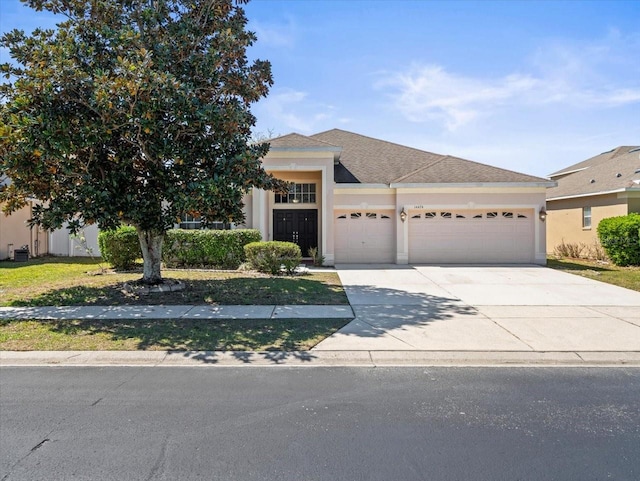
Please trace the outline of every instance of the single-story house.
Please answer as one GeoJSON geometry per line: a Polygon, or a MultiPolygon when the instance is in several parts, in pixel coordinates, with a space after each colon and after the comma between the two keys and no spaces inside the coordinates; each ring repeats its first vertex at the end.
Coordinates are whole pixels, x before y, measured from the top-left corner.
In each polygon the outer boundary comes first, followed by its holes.
{"type": "MultiPolygon", "coordinates": [[[[253,189],[245,198],[246,227],[260,230],[265,240],[292,241],[300,245],[303,255],[307,256],[311,247],[317,248],[328,266],[337,263],[453,263],[476,264],[511,263],[546,264],[545,191],[556,182],[447,155],[437,154],[337,129],[308,136],[293,133],[269,140],[271,147],[263,161],[265,169],[277,177],[294,183],[288,195],[253,189]]],[[[52,233],[48,237],[49,252],[58,255],[87,255],[63,228],[52,233]]],[[[86,230],[88,243],[94,247],[98,229],[93,226],[86,230]]],[[[179,227],[199,228],[198,219],[185,217],[179,227]]]]}
{"type": "Polygon", "coordinates": [[[602,219],[617,216],[622,216],[634,212],[640,213],[640,146],[621,146],[550,174],[551,180],[557,181],[557,186],[547,190],[547,249],[550,253],[561,243],[592,245],[597,242],[597,226],[602,219]]]}
{"type": "Polygon", "coordinates": [[[261,230],[264,239],[298,242],[305,256],[310,247],[317,247],[329,266],[338,263],[527,263],[546,264],[545,207],[546,189],[555,185],[553,181],[454,157],[424,151],[338,129],[308,136],[293,133],[269,140],[271,147],[263,162],[265,169],[278,177],[294,183],[294,187],[285,195],[255,189],[245,199],[247,219],[246,226],[261,230]]]}

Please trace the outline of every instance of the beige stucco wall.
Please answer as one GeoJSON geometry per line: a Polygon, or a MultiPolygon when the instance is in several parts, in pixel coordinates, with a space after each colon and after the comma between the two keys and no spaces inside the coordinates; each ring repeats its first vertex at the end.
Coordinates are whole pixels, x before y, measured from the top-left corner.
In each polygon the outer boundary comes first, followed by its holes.
{"type": "MultiPolygon", "coordinates": [[[[13,244],[12,249],[17,249],[24,245],[28,245],[31,256],[48,254],[48,236],[46,232],[35,227],[32,229],[28,227],[27,222],[31,215],[31,205],[19,210],[8,216],[0,212],[0,256],[0,260],[6,259],[10,256],[9,249],[9,244],[13,244]]],[[[2,207],[0,204],[0,211],[2,207]]]]}
{"type": "Polygon", "coordinates": [[[290,182],[303,183],[316,183],[316,202],[301,204],[275,204],[275,193],[255,189],[247,199],[249,204],[246,211],[251,213],[251,218],[247,220],[247,226],[261,231],[265,240],[273,240],[273,209],[318,209],[318,245],[327,265],[332,265],[334,258],[334,228],[332,220],[334,201],[332,190],[334,183],[333,171],[334,167],[333,152],[270,152],[263,161],[264,168],[276,177],[290,182]]]}
{"type": "MultiPolygon", "coordinates": [[[[555,247],[563,242],[567,243],[593,245],[597,240],[597,227],[600,221],[605,218],[629,214],[626,198],[620,198],[616,193],[606,195],[594,196],[557,200],[547,202],[547,250],[550,254],[554,252],[555,247]],[[582,228],[583,216],[583,207],[591,207],[591,228],[582,228]]],[[[638,199],[628,199],[633,202],[638,199]]]]}
{"type": "Polygon", "coordinates": [[[403,207],[409,216],[412,210],[445,207],[455,209],[477,209],[506,207],[522,209],[534,217],[535,247],[535,263],[546,264],[546,224],[538,218],[537,213],[544,208],[546,201],[546,189],[542,187],[537,188],[501,187],[483,187],[417,188],[413,187],[401,188],[363,188],[335,185],[335,208],[387,209],[391,207],[395,212],[396,247],[397,245],[396,263],[408,263],[408,236],[407,223],[403,224],[398,217],[403,207]]]}

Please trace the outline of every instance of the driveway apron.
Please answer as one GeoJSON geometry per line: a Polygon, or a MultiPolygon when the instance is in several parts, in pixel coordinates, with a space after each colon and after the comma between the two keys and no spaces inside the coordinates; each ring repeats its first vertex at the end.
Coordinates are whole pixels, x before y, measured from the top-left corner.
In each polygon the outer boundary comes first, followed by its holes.
{"type": "Polygon", "coordinates": [[[387,265],[338,265],[337,270],[356,317],[352,322],[316,346],[313,350],[422,351],[640,351],[640,293],[626,289],[539,266],[409,266],[387,265]]]}

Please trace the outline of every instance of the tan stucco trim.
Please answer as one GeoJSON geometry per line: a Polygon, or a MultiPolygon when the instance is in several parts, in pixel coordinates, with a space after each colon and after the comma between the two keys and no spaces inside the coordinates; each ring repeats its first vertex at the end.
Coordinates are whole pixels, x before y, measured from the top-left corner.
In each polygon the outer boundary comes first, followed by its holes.
{"type": "Polygon", "coordinates": [[[272,150],[263,159],[264,167],[270,169],[274,166],[266,164],[281,159],[321,159],[334,161],[334,156],[332,152],[328,152],[324,150],[311,151],[313,150],[306,151],[294,150],[296,151],[272,150]]]}
{"type": "Polygon", "coordinates": [[[406,192],[410,189],[417,189],[416,193],[428,190],[446,191],[448,189],[452,189],[455,191],[460,191],[471,192],[475,189],[485,189],[482,191],[487,191],[496,192],[497,189],[501,192],[511,189],[515,189],[514,192],[530,191],[528,189],[537,192],[548,188],[557,186],[557,182],[553,181],[546,182],[529,182],[525,183],[517,182],[491,183],[435,183],[413,184],[392,183],[388,186],[406,192]]]}
{"type": "Polygon", "coordinates": [[[390,189],[388,185],[384,184],[335,184],[333,190],[336,195],[343,194],[386,194],[395,192],[395,189],[390,189]],[[348,187],[341,187],[345,185],[348,185],[348,187]]]}
{"type": "Polygon", "coordinates": [[[377,204],[361,203],[359,204],[346,204],[334,205],[334,210],[352,210],[356,209],[365,210],[394,210],[397,206],[394,204],[377,204]]]}
{"type": "Polygon", "coordinates": [[[410,194],[437,193],[460,193],[469,194],[480,193],[503,194],[509,194],[513,193],[517,194],[526,193],[537,193],[546,192],[546,187],[525,187],[503,186],[498,187],[494,186],[480,187],[465,187],[466,184],[461,184],[454,187],[450,184],[446,187],[433,187],[435,186],[421,188],[417,187],[396,187],[397,193],[410,194]]]}

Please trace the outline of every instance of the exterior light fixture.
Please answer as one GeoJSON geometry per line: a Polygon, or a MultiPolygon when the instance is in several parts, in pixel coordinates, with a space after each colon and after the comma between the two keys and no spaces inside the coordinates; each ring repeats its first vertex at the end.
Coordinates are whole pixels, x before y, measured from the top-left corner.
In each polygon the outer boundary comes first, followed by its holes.
{"type": "Polygon", "coordinates": [[[403,223],[405,222],[407,218],[407,214],[403,207],[399,215],[400,215],[400,218],[403,223]]]}
{"type": "Polygon", "coordinates": [[[539,219],[544,222],[546,220],[547,214],[546,210],[544,208],[541,208],[540,212],[539,210],[539,219]]]}

